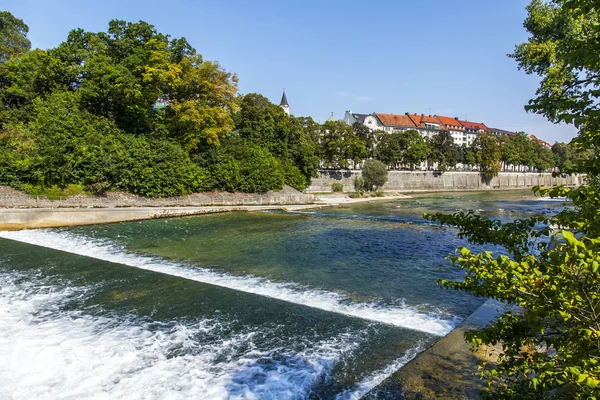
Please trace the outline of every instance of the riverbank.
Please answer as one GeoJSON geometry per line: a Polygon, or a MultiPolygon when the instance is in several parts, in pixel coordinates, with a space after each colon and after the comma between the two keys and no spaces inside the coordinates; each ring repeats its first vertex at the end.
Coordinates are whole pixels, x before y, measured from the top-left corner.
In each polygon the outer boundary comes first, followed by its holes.
{"type": "Polygon", "coordinates": [[[10,201],[0,202],[0,226],[0,230],[13,230],[110,223],[226,212],[278,210],[294,211],[364,202],[381,201],[391,201],[411,197],[397,194],[381,197],[352,198],[344,194],[305,195],[292,189],[286,189],[284,193],[260,195],[230,194],[197,194],[175,199],[146,199],[121,193],[111,194],[103,197],[91,196],[77,196],[73,198],[54,200],[34,198],[23,193],[4,188],[4,193],[10,193],[10,201]],[[203,205],[208,202],[213,205],[203,205]]]}

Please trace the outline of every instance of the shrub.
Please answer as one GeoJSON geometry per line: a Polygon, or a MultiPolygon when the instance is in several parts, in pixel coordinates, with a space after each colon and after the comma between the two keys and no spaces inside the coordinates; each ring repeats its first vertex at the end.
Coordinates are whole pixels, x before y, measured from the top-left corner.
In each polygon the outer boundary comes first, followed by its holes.
{"type": "Polygon", "coordinates": [[[371,191],[376,190],[382,186],[387,182],[388,177],[388,173],[387,166],[380,161],[372,159],[365,161],[362,170],[362,177],[364,181],[364,189],[371,191]]]}
{"type": "Polygon", "coordinates": [[[290,186],[300,191],[304,190],[307,186],[307,182],[305,176],[301,172],[298,167],[289,161],[287,161],[282,164],[284,175],[284,180],[285,184],[290,186]]]}
{"type": "Polygon", "coordinates": [[[331,185],[331,188],[332,192],[343,192],[344,190],[343,184],[342,183],[336,182],[331,185]]]}
{"type": "Polygon", "coordinates": [[[365,188],[365,184],[364,180],[361,176],[354,178],[354,187],[357,192],[363,191],[365,188]]]}
{"type": "Polygon", "coordinates": [[[285,173],[280,161],[267,150],[253,143],[237,139],[232,139],[222,146],[217,157],[217,163],[211,167],[211,173],[217,189],[233,192],[262,193],[272,190],[281,190],[285,181],[285,173]]]}

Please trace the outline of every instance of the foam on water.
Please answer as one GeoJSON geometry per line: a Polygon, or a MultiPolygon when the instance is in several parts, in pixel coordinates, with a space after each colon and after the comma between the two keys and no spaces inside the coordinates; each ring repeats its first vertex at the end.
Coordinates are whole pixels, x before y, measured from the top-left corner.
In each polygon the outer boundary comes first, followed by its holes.
{"type": "Polygon", "coordinates": [[[240,291],[255,294],[336,313],[442,336],[450,332],[457,323],[455,319],[445,319],[434,313],[426,314],[407,306],[382,306],[377,304],[353,302],[346,297],[336,293],[303,287],[293,283],[280,283],[253,276],[238,276],[203,268],[194,267],[157,258],[140,255],[128,252],[107,240],[92,239],[68,232],[45,229],[40,230],[0,231],[0,237],[111,262],[170,275],[240,291]]]}
{"type": "Polygon", "coordinates": [[[300,353],[279,349],[259,349],[252,341],[257,332],[224,334],[222,329],[225,323],[214,320],[204,320],[186,325],[175,322],[168,324],[149,323],[131,318],[112,316],[93,316],[80,311],[65,310],[65,304],[85,295],[85,289],[77,288],[62,289],[37,283],[35,277],[0,273],[0,399],[185,399],[194,398],[217,399],[305,399],[311,390],[343,355],[357,346],[357,338],[349,334],[341,334],[332,339],[316,343],[300,353]]]}

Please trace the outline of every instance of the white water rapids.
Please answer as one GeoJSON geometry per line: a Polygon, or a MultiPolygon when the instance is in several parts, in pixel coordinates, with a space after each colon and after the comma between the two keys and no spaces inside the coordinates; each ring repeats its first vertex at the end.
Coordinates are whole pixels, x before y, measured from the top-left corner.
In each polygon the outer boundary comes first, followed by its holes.
{"type": "Polygon", "coordinates": [[[296,304],[363,319],[387,324],[440,336],[447,334],[453,329],[458,321],[445,319],[433,313],[429,314],[423,313],[410,306],[382,306],[375,304],[354,302],[342,295],[327,291],[303,287],[293,283],[280,283],[253,276],[238,276],[203,268],[193,267],[157,258],[142,256],[128,252],[110,242],[93,239],[63,231],[40,229],[41,230],[0,231],[0,237],[39,246],[160,273],[272,298],[296,304]]]}

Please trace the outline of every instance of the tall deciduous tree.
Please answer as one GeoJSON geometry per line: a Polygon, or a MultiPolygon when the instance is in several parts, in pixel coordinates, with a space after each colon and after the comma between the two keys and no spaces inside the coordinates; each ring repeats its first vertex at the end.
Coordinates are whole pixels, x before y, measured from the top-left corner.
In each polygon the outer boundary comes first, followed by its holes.
{"type": "MultiPolygon", "coordinates": [[[[459,234],[468,238],[470,242],[503,246],[503,254],[495,255],[489,251],[476,254],[463,247],[451,260],[467,271],[464,281],[442,282],[444,286],[466,291],[478,296],[495,298],[519,307],[520,312],[506,312],[487,328],[469,333],[467,337],[476,345],[501,343],[503,351],[495,364],[482,371],[490,386],[484,391],[487,398],[558,399],[597,399],[600,392],[600,187],[592,180],[593,184],[574,189],[559,187],[552,189],[536,188],[540,194],[569,197],[575,207],[566,209],[553,217],[538,216],[507,223],[485,219],[472,213],[433,216],[429,218],[459,227],[459,234]]],[[[513,55],[526,72],[538,74],[542,79],[536,97],[530,101],[526,109],[547,116],[551,121],[573,123],[580,129],[576,142],[593,153],[593,158],[584,168],[592,179],[599,176],[600,170],[597,148],[600,136],[600,0],[533,0],[528,7],[528,16],[524,24],[531,36],[527,42],[517,46],[513,55]]]]}
{"type": "Polygon", "coordinates": [[[17,18],[9,12],[5,11],[0,11],[0,64],[6,62],[12,55],[21,55],[29,51],[31,44],[27,38],[27,34],[29,30],[28,26],[22,20],[17,18]]]}
{"type": "Polygon", "coordinates": [[[322,125],[322,135],[321,139],[323,159],[326,167],[339,168],[346,168],[350,166],[350,162],[357,163],[366,157],[367,152],[363,141],[356,136],[352,127],[341,121],[329,121],[322,125]]]}
{"type": "Polygon", "coordinates": [[[375,155],[376,159],[382,162],[391,168],[395,169],[402,160],[403,156],[403,149],[401,145],[401,132],[394,132],[389,134],[384,134],[381,138],[375,150],[375,155]]]}
{"type": "MultiPolygon", "coordinates": [[[[417,130],[409,130],[404,132],[400,133],[400,146],[402,149],[402,161],[406,164],[408,164],[411,170],[415,170],[415,166],[426,160],[431,151],[431,148],[417,130]]],[[[454,147],[451,150],[453,158],[456,149],[458,148],[454,147]]]]}
{"type": "Polygon", "coordinates": [[[431,150],[427,160],[432,164],[437,164],[437,169],[441,171],[445,171],[449,168],[454,168],[460,160],[461,153],[458,145],[455,144],[452,137],[448,131],[442,131],[428,140],[428,143],[431,150]]]}
{"type": "Polygon", "coordinates": [[[497,175],[500,170],[500,166],[501,150],[500,145],[497,139],[493,134],[487,133],[480,133],[475,140],[472,145],[475,150],[475,154],[476,162],[479,167],[481,174],[485,179],[489,180],[497,175]]]}

